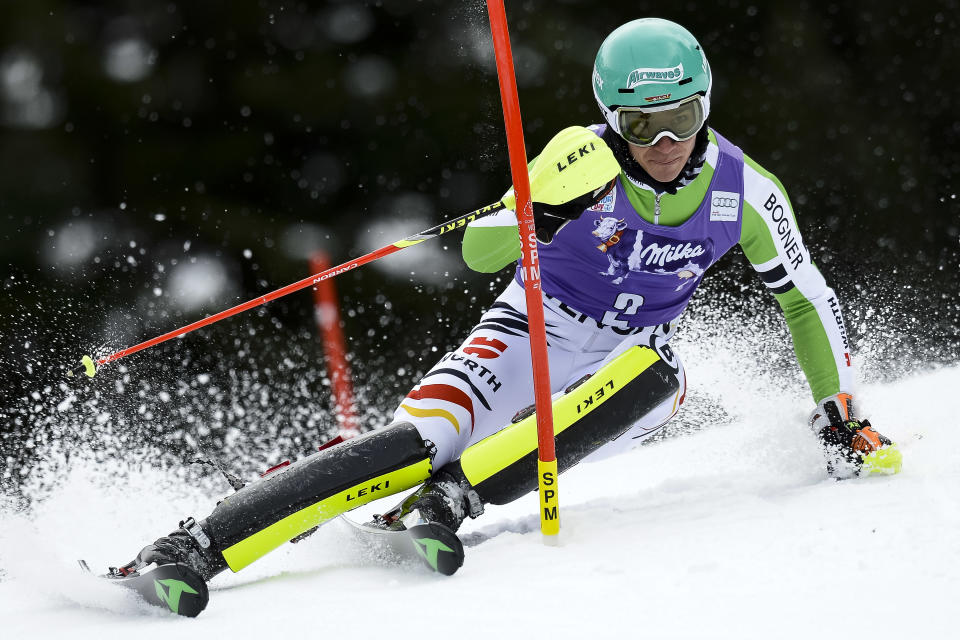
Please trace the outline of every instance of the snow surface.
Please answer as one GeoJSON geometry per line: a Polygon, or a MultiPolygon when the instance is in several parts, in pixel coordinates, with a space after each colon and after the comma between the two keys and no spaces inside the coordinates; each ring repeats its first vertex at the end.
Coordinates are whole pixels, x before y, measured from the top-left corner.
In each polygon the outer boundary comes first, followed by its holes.
{"type": "MultiPolygon", "coordinates": [[[[803,423],[810,402],[801,396],[767,394],[762,403],[744,402],[743,413],[711,427],[641,447],[619,457],[580,466],[560,477],[562,531],[559,547],[545,546],[538,529],[535,494],[505,506],[491,506],[480,520],[466,522],[460,533],[468,547],[465,565],[454,577],[444,578],[419,569],[378,566],[349,544],[347,525],[335,521],[301,544],[287,545],[243,572],[215,577],[207,610],[197,619],[183,619],[138,603],[131,594],[78,572],[75,558],[84,556],[94,568],[122,562],[185,515],[205,516],[217,497],[190,492],[176,473],[144,468],[120,486],[105,480],[104,464],[78,463],[67,481],[27,517],[6,509],[0,517],[0,634],[4,638],[205,637],[320,637],[571,638],[594,637],[693,638],[935,638],[951,636],[953,608],[960,593],[960,455],[956,435],[960,366],[910,375],[892,383],[863,385],[859,395],[876,427],[900,443],[905,462],[901,475],[834,482],[824,477],[817,447],[803,423]]],[[[722,395],[743,384],[736,375],[706,375],[688,362],[690,373],[722,395]]]]}

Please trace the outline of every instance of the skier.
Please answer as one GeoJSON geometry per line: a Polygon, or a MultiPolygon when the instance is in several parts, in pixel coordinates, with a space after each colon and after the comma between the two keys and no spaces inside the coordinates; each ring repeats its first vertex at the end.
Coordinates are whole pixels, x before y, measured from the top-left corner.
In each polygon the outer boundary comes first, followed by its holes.
{"type": "MultiPolygon", "coordinates": [[[[824,449],[828,473],[837,476],[899,472],[901,458],[895,444],[874,430],[853,401],[853,367],[838,298],[820,274],[802,240],[787,194],[778,179],[709,126],[712,73],[703,50],[688,30],[670,21],[648,18],[626,23],[607,36],[596,56],[591,85],[605,122],[590,127],[594,152],[613,153],[616,175],[608,186],[578,195],[561,204],[534,203],[559,457],[561,471],[588,457],[599,458],[633,446],[657,432],[675,415],[685,397],[686,383],[682,361],[669,344],[681,315],[708,268],[737,243],[782,308],[816,405],[809,423],[824,449]]],[[[326,520],[369,501],[421,485],[393,510],[376,518],[375,525],[391,531],[428,521],[455,531],[466,517],[478,517],[485,503],[505,503],[536,488],[535,440],[525,428],[534,398],[522,267],[481,319],[460,347],[444,356],[399,404],[391,424],[309,456],[226,497],[205,520],[186,519],[177,530],[145,547],[133,562],[113,572],[123,577],[152,564],[182,563],[207,580],[227,568],[237,571],[288,540],[304,535],[326,520]]],[[[467,265],[480,272],[496,272],[521,256],[516,215],[508,210],[473,222],[465,231],[462,250],[467,265]]]]}

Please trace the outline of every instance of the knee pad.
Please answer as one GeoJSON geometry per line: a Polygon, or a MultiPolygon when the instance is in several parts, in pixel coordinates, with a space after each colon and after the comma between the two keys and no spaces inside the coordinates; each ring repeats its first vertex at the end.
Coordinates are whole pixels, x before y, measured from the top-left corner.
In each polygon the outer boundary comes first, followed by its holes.
{"type": "Polygon", "coordinates": [[[313,454],[252,483],[220,502],[211,514],[199,524],[233,571],[238,571],[282,544],[345,512],[374,500],[412,488],[428,479],[432,472],[432,460],[435,450],[429,441],[424,441],[411,423],[397,423],[313,454]]]}
{"type": "MultiPolygon", "coordinates": [[[[652,349],[636,346],[629,349],[553,403],[555,443],[559,471],[563,472],[591,453],[622,434],[665,400],[676,393],[680,385],[674,370],[652,349]]],[[[505,504],[535,489],[538,483],[536,414],[533,414],[468,448],[454,465],[458,466],[484,503],[505,504]]]]}

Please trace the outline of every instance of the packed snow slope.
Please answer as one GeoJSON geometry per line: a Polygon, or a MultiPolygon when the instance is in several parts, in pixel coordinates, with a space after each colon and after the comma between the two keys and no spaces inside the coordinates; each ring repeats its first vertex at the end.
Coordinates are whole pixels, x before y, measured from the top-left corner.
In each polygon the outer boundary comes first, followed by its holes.
{"type": "Polygon", "coordinates": [[[741,378],[690,367],[690,375],[708,379],[711,393],[743,399],[724,422],[650,444],[618,457],[579,466],[560,477],[562,532],[559,546],[545,546],[539,533],[534,494],[507,506],[493,507],[460,530],[468,549],[464,567],[448,579],[416,568],[382,567],[351,545],[346,525],[335,521],[304,542],[282,548],[245,571],[213,579],[209,608],[197,619],[182,619],[139,603],[124,591],[78,572],[76,558],[85,557],[93,568],[121,563],[184,516],[208,514],[217,497],[189,491],[181,474],[144,467],[121,484],[111,482],[106,464],[78,463],[60,488],[25,517],[6,510],[0,520],[0,616],[4,638],[205,637],[249,638],[310,636],[336,638],[388,636],[474,638],[508,637],[783,638],[937,638],[951,635],[953,608],[960,591],[960,451],[956,437],[960,367],[911,374],[895,382],[864,385],[859,394],[875,426],[901,444],[905,462],[901,475],[834,482],[825,477],[817,446],[803,422],[810,404],[806,397],[745,392],[741,378]]]}

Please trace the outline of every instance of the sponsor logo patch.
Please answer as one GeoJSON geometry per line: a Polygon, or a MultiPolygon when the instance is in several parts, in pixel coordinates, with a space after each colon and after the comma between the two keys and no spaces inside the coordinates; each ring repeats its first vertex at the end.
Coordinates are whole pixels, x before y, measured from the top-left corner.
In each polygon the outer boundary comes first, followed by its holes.
{"type": "Polygon", "coordinates": [[[494,359],[500,356],[507,349],[507,345],[501,341],[494,338],[478,337],[472,340],[468,346],[463,349],[464,353],[475,356],[482,359],[494,359]]]}
{"type": "Polygon", "coordinates": [[[672,94],[671,93],[667,93],[656,96],[649,97],[645,97],[644,100],[648,102],[654,102],[659,101],[666,100],[670,98],[672,94]]]}
{"type": "Polygon", "coordinates": [[[588,211],[609,213],[615,211],[616,201],[616,188],[614,188],[598,202],[587,209],[588,211]]]}
{"type": "Polygon", "coordinates": [[[779,238],[782,249],[781,253],[785,255],[791,266],[795,270],[805,261],[799,240],[799,232],[794,229],[788,212],[778,200],[776,193],[771,193],[764,204],[764,209],[769,212],[770,218],[775,226],[775,230],[779,238]]]}
{"type": "MultiPolygon", "coordinates": [[[[458,366],[468,371],[468,375],[475,374],[482,381],[492,388],[495,393],[501,388],[502,384],[496,377],[491,370],[482,365],[479,361],[459,354],[455,352],[451,352],[443,357],[439,362],[457,363],[458,366]]],[[[431,375],[429,372],[424,378],[425,379],[431,375]]],[[[488,351],[488,353],[493,353],[493,351],[488,351]]],[[[434,373],[438,372],[434,369],[434,373]]]]}
{"type": "Polygon", "coordinates": [[[639,68],[630,72],[627,81],[626,89],[632,89],[638,86],[647,84],[666,83],[672,83],[680,80],[683,76],[683,67],[682,63],[670,68],[639,68]]]}
{"type": "Polygon", "coordinates": [[[600,75],[598,70],[594,66],[593,79],[598,89],[602,90],[603,86],[603,81],[600,75]]]}
{"type": "Polygon", "coordinates": [[[710,221],[732,222],[736,222],[739,216],[740,194],[735,192],[717,191],[712,191],[710,205],[710,221]]]}
{"type": "Polygon", "coordinates": [[[835,296],[831,296],[828,300],[828,304],[830,308],[837,326],[843,345],[847,362],[847,366],[851,366],[848,353],[849,347],[845,326],[839,304],[835,296]]]}

